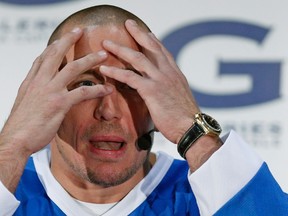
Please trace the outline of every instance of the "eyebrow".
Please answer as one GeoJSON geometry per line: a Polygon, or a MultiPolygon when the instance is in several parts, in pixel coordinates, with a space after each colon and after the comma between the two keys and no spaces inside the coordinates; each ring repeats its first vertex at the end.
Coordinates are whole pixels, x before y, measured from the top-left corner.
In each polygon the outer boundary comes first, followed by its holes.
{"type": "Polygon", "coordinates": [[[95,69],[90,69],[86,71],[81,74],[80,73],[80,77],[82,75],[91,75],[95,77],[100,80],[104,80],[103,81],[105,80],[103,76],[100,72],[95,69]]]}
{"type": "Polygon", "coordinates": [[[94,69],[90,69],[86,71],[81,74],[85,74],[94,75],[99,74],[99,72],[98,72],[94,69]]]}

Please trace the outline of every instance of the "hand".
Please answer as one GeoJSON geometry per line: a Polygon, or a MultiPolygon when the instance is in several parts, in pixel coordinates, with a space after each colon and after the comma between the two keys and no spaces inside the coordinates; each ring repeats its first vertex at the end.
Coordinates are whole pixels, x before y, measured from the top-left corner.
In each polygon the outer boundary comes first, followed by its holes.
{"type": "Polygon", "coordinates": [[[76,29],[66,34],[60,39],[49,45],[39,57],[35,61],[27,76],[21,85],[16,100],[9,117],[0,135],[0,150],[6,149],[14,146],[14,150],[21,152],[21,150],[27,151],[28,155],[39,150],[49,143],[55,135],[65,115],[73,105],[82,101],[110,94],[111,90],[108,86],[98,85],[90,87],[83,86],[70,91],[67,90],[67,85],[83,72],[91,68],[106,59],[107,54],[104,50],[97,53],[92,53],[84,57],[68,63],[59,71],[60,66],[67,52],[80,38],[83,33],[81,29],[76,29]]]}
{"type": "Polygon", "coordinates": [[[114,42],[108,41],[103,42],[104,48],[130,64],[140,73],[140,75],[132,71],[109,66],[100,66],[100,72],[104,75],[110,77],[124,83],[137,90],[139,94],[145,102],[149,110],[151,116],[156,128],[168,139],[172,142],[177,143],[186,130],[192,125],[194,115],[199,109],[193,97],[187,81],[185,77],[179,69],[171,55],[153,34],[141,28],[132,20],[127,20],[125,24],[127,30],[130,34],[142,48],[140,52],[120,45],[114,42]]]}

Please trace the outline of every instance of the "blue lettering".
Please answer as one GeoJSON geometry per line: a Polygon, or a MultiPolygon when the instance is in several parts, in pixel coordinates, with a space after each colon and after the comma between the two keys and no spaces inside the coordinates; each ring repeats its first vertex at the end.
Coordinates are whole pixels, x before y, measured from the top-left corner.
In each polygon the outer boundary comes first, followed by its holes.
{"type": "Polygon", "coordinates": [[[12,4],[25,5],[29,5],[46,4],[57,3],[61,2],[70,1],[68,0],[0,0],[0,2],[2,2],[12,4]]]}

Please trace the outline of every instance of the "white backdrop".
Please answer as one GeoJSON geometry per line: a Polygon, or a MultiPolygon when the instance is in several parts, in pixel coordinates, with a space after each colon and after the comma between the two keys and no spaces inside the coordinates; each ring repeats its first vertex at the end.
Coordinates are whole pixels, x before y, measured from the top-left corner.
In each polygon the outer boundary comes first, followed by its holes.
{"type": "MultiPolygon", "coordinates": [[[[164,41],[175,56],[180,67],[187,76],[191,86],[197,93],[202,110],[207,112],[217,118],[224,128],[224,134],[232,127],[245,138],[255,150],[267,161],[272,172],[284,190],[288,192],[288,173],[284,165],[288,163],[287,122],[287,88],[288,28],[288,2],[284,0],[243,0],[239,1],[223,0],[180,0],[176,1],[158,0],[135,1],[131,0],[121,1],[114,0],[98,1],[85,0],[79,1],[74,0],[61,3],[38,5],[23,5],[0,3],[0,128],[8,116],[19,86],[29,69],[33,61],[41,52],[45,48],[47,40],[53,29],[61,20],[73,12],[85,7],[97,4],[111,4],[123,7],[133,12],[143,19],[157,36],[164,41]]],[[[177,158],[176,146],[171,144],[158,133],[155,138],[154,150],[163,150],[169,152],[177,158]]]]}

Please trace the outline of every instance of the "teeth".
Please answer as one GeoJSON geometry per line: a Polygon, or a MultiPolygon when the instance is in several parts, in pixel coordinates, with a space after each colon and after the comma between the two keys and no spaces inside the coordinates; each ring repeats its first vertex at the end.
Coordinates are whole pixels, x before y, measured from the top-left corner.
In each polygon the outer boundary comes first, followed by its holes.
{"type": "Polygon", "coordinates": [[[123,143],[115,142],[92,142],[93,146],[96,148],[103,150],[119,150],[123,145],[123,143]]]}

